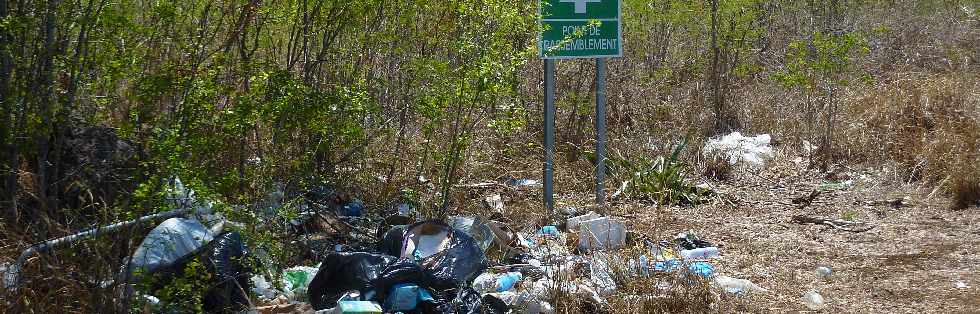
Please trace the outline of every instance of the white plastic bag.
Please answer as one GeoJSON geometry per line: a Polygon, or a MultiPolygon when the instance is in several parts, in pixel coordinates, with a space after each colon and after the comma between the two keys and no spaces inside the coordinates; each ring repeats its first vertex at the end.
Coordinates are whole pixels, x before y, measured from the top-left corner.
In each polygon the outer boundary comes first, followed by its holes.
{"type": "Polygon", "coordinates": [[[151,272],[173,263],[182,257],[192,253],[213,240],[215,234],[196,219],[176,218],[169,218],[149,232],[134,254],[130,263],[131,271],[151,272]]]}

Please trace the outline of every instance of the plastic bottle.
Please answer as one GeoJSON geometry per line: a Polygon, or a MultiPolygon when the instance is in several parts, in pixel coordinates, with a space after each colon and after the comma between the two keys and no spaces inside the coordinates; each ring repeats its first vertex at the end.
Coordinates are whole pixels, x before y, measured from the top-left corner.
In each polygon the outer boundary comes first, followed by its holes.
{"type": "Polygon", "coordinates": [[[803,300],[806,306],[811,310],[817,310],[821,309],[825,307],[825,303],[823,298],[820,294],[815,291],[807,291],[803,296],[803,300]]]}
{"type": "Polygon", "coordinates": [[[487,272],[480,275],[474,279],[472,286],[475,290],[481,293],[487,293],[496,290],[496,276],[492,273],[487,272]]]}
{"type": "Polygon", "coordinates": [[[682,250],[679,254],[685,259],[705,259],[715,257],[719,255],[719,251],[717,247],[705,247],[703,248],[699,248],[688,250],[682,250]]]}
{"type": "Polygon", "coordinates": [[[518,272],[508,272],[496,278],[496,292],[502,292],[510,290],[515,286],[517,282],[523,278],[522,274],[518,272]]]}

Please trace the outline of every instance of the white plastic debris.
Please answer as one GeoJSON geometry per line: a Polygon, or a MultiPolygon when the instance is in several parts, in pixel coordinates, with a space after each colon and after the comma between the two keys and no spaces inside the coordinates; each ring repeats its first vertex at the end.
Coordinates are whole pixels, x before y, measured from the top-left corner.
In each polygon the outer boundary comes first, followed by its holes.
{"type": "Polygon", "coordinates": [[[610,273],[610,271],[606,263],[593,261],[590,265],[590,276],[596,288],[596,292],[601,296],[608,296],[616,292],[617,286],[610,273]]]}
{"type": "Polygon", "coordinates": [[[169,265],[175,262],[180,258],[195,251],[199,248],[213,240],[215,234],[195,219],[169,218],[149,232],[135,252],[130,263],[133,270],[141,270],[145,272],[151,272],[163,266],[169,265]]]}
{"type": "Polygon", "coordinates": [[[279,292],[273,288],[271,284],[263,277],[259,275],[255,275],[250,278],[252,285],[251,290],[261,298],[265,300],[271,300],[275,298],[279,292]]]}
{"type": "Polygon", "coordinates": [[[767,134],[762,134],[752,137],[747,137],[743,136],[738,132],[734,132],[720,138],[710,139],[706,144],[703,150],[704,155],[711,156],[719,154],[727,158],[729,163],[733,165],[744,162],[752,167],[761,167],[765,164],[766,160],[773,157],[773,152],[770,145],[771,137],[767,134]]]}
{"type": "Polygon", "coordinates": [[[496,275],[490,272],[486,272],[481,274],[475,278],[471,286],[475,291],[482,293],[488,293],[494,291],[496,284],[496,275]]]}
{"type": "Polygon", "coordinates": [[[504,208],[504,203],[500,194],[493,194],[495,195],[487,196],[484,200],[484,205],[489,209],[493,211],[498,213],[502,213],[504,208]]]}
{"type": "Polygon", "coordinates": [[[767,292],[768,290],[757,285],[749,280],[729,277],[728,276],[718,275],[712,281],[712,285],[732,294],[738,294],[752,292],[767,292]]]}
{"type": "Polygon", "coordinates": [[[309,285],[315,276],[319,269],[319,264],[315,267],[301,266],[297,266],[285,269],[283,272],[283,288],[286,293],[287,298],[293,301],[305,300],[307,297],[307,290],[309,285]]]}
{"type": "Polygon", "coordinates": [[[6,287],[14,285],[11,283],[8,284],[7,274],[9,266],[9,263],[0,263],[0,276],[0,283],[2,283],[2,287],[6,288],[6,287]]]}
{"type": "Polygon", "coordinates": [[[566,220],[566,226],[568,230],[578,230],[582,222],[595,219],[602,217],[600,215],[591,211],[583,215],[570,218],[566,220]]]}
{"type": "Polygon", "coordinates": [[[581,222],[579,240],[579,248],[585,250],[595,250],[616,249],[625,245],[626,232],[623,224],[608,217],[603,217],[581,222]]]}
{"type": "Polygon", "coordinates": [[[825,266],[821,266],[816,268],[816,271],[818,275],[822,278],[828,278],[832,275],[833,271],[831,268],[825,266]]]}
{"type": "Polygon", "coordinates": [[[970,285],[965,282],[961,281],[957,281],[956,283],[955,281],[955,287],[958,289],[969,289],[970,287],[970,285]]]}
{"type": "Polygon", "coordinates": [[[825,303],[824,299],[820,294],[815,291],[807,291],[803,296],[803,300],[806,306],[811,310],[819,310],[825,308],[825,303]]]}

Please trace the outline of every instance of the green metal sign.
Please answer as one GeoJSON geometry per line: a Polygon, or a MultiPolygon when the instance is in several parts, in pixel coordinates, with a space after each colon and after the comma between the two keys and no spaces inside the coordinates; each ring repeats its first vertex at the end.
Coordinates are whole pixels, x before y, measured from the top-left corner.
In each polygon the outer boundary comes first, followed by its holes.
{"type": "Polygon", "coordinates": [[[622,57],[621,7],[621,0],[540,0],[540,8],[542,32],[539,38],[540,57],[547,59],[581,58],[622,57]]]}

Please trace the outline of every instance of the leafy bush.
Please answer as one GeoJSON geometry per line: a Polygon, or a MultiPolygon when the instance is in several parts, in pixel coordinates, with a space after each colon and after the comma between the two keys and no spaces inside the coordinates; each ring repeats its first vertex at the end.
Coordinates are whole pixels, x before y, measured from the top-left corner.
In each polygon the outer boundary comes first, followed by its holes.
{"type": "Polygon", "coordinates": [[[690,205],[699,203],[709,194],[707,190],[689,185],[686,179],[688,172],[688,164],[678,159],[679,154],[687,146],[687,139],[674,148],[670,156],[666,157],[662,155],[652,159],[644,156],[631,160],[611,158],[610,163],[610,169],[615,175],[628,181],[625,193],[629,198],[652,202],[663,205],[683,204],[690,205]]]}

